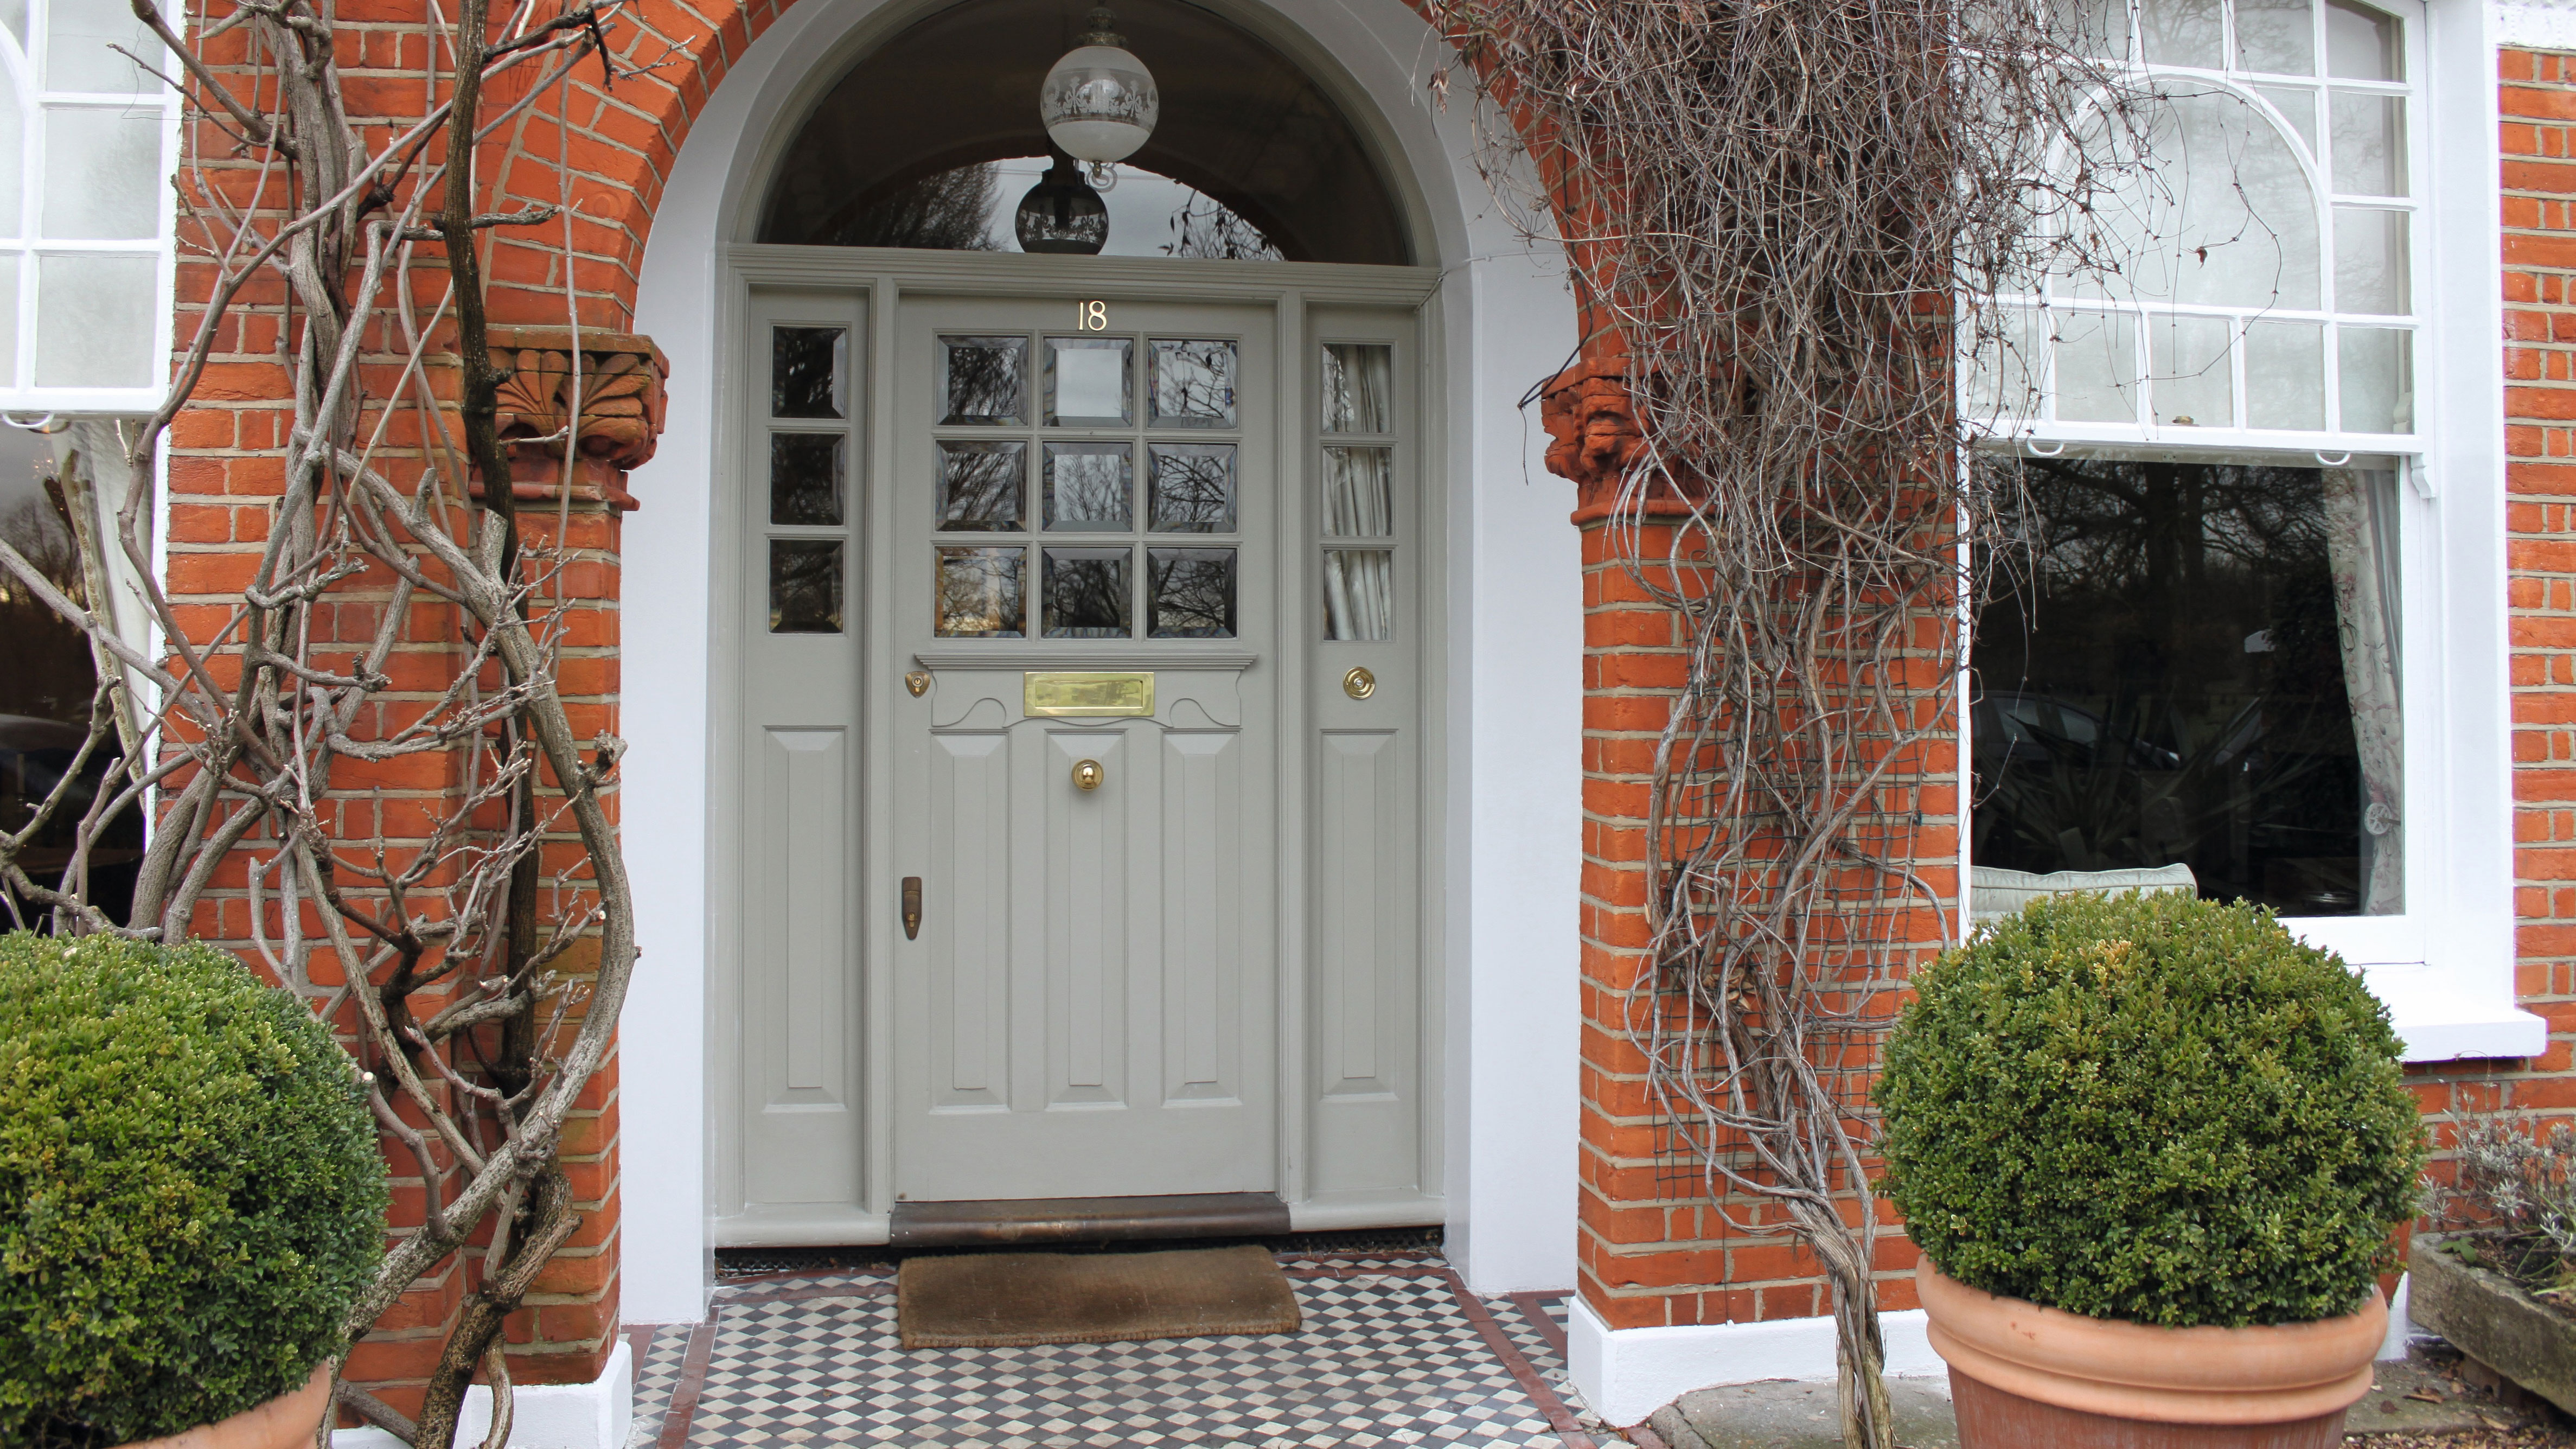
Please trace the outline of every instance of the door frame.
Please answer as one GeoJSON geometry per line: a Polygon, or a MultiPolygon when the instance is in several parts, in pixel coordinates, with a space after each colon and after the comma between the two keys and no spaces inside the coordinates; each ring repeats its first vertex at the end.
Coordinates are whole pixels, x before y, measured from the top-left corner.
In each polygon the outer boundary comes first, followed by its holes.
{"type": "MultiPolygon", "coordinates": [[[[892,528],[892,493],[877,484],[894,476],[893,400],[901,299],[907,291],[953,297],[1222,303],[1274,309],[1280,495],[1306,477],[1309,306],[1400,308],[1412,312],[1418,375],[1417,668],[1419,887],[1427,907],[1416,913],[1419,1190],[1374,1201],[1309,1203],[1310,1136],[1309,718],[1302,689],[1280,688],[1276,820],[1298,847],[1277,853],[1277,1183],[1299,1231],[1443,1222],[1446,969],[1447,804],[1454,751],[1448,737],[1448,388],[1438,268],[732,244],[719,257],[715,445],[719,468],[710,539],[709,762],[707,918],[712,951],[707,971],[708,1143],[713,1246],[864,1245],[886,1241],[894,1195],[893,974],[863,964],[892,961],[898,928],[891,815],[867,795],[892,766],[892,689],[901,688],[891,572],[870,565],[892,528]],[[744,651],[737,645],[756,624],[746,608],[747,491],[757,441],[742,408],[754,288],[843,293],[864,299],[867,333],[850,348],[862,429],[848,598],[859,688],[860,771],[855,1015],[861,1140],[859,1208],[745,1208],[744,1099],[745,792],[744,651]]],[[[1310,591],[1303,534],[1281,534],[1279,658],[1311,667],[1312,641],[1290,637],[1310,591]]]]}

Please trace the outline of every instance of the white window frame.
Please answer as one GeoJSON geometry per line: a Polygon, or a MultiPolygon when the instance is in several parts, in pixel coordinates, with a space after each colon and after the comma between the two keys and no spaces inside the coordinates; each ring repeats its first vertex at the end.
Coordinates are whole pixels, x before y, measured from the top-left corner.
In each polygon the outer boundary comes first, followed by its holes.
{"type": "MultiPolygon", "coordinates": [[[[2401,915],[2287,918],[2302,939],[2342,954],[2388,1006],[2411,1061],[2538,1056],[2547,1046],[2547,1023],[2517,1006],[2512,734],[2508,655],[2499,149],[2495,21],[2484,0],[2364,0],[2401,18],[2412,90],[2409,153],[2413,212],[2414,434],[2407,436],[2154,426],[2143,400],[2136,424],[2019,422],[2003,447],[2303,466],[2376,463],[2399,471],[2405,762],[2405,910],[2401,915]]],[[[1971,831],[1961,830],[1961,876],[1967,880],[1971,831]]],[[[2322,267],[2333,268],[2330,233],[2321,232],[2322,267]]],[[[2240,362],[2236,419],[2244,418],[2240,362]]]]}

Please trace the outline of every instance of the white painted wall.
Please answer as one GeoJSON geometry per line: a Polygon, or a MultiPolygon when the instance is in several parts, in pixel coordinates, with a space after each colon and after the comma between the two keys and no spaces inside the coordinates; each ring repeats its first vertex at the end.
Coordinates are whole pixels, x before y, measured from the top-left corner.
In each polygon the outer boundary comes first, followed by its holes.
{"type": "MultiPolygon", "coordinates": [[[[1543,472],[1544,433],[1515,404],[1571,352],[1574,320],[1553,246],[1533,257],[1497,210],[1470,159],[1474,140],[1463,113],[1431,108],[1421,83],[1443,52],[1400,0],[1284,0],[1272,11],[1336,58],[1374,102],[1421,189],[1437,261],[1449,271],[1440,311],[1452,410],[1447,435],[1450,762],[1442,909],[1446,927],[1443,1157],[1454,1258],[1479,1290],[1565,1288],[1574,1277],[1581,606],[1571,487],[1543,472]]],[[[708,965],[731,932],[708,888],[712,722],[708,540],[716,535],[714,405],[721,393],[717,248],[742,234],[764,140],[797,120],[791,108],[816,67],[846,65],[843,42],[900,0],[808,0],[793,8],[738,61],[693,127],[661,202],[642,266],[636,322],[671,358],[670,409],[658,456],[631,483],[643,504],[625,530],[625,838],[644,952],[623,1027],[624,1317],[633,1322],[693,1321],[704,1315],[710,1254],[707,1212],[713,1130],[708,965]]]]}

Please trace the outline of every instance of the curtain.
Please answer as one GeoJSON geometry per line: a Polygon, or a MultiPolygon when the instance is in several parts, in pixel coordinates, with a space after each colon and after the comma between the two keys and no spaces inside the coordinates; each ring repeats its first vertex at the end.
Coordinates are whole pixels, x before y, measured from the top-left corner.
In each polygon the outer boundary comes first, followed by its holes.
{"type": "Polygon", "coordinates": [[[1381,434],[1394,432],[1391,346],[1366,343],[1327,343],[1324,348],[1325,415],[1323,428],[1328,432],[1381,434]]]}
{"type": "Polygon", "coordinates": [[[2401,605],[2394,473],[2331,468],[2325,472],[2325,512],[2341,654],[2362,781],[2363,829],[2360,844],[2361,914],[2391,914],[2403,910],[2403,746],[2400,665],[2401,605]]]}
{"type": "Polygon", "coordinates": [[[1336,640],[1382,641],[1391,638],[1392,610],[1392,556],[1389,551],[1326,549],[1324,559],[1328,638],[1336,640]]]}
{"type": "Polygon", "coordinates": [[[1335,537],[1385,538],[1392,535],[1391,498],[1392,452],[1386,447],[1325,446],[1323,498],[1326,534],[1335,537]]]}

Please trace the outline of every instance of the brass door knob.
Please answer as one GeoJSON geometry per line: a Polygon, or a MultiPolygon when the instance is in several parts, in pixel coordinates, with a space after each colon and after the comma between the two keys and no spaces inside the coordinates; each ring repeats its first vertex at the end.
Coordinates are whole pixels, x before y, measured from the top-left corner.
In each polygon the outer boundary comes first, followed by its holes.
{"type": "Polygon", "coordinates": [[[1347,695],[1354,700],[1365,700],[1374,693],[1376,683],[1373,673],[1364,666],[1355,666],[1344,675],[1342,685],[1347,695]]]}
{"type": "Polygon", "coordinates": [[[1096,790],[1105,780],[1105,770],[1096,760],[1084,759],[1075,764],[1072,770],[1072,782],[1080,789],[1086,791],[1096,790]]]}

